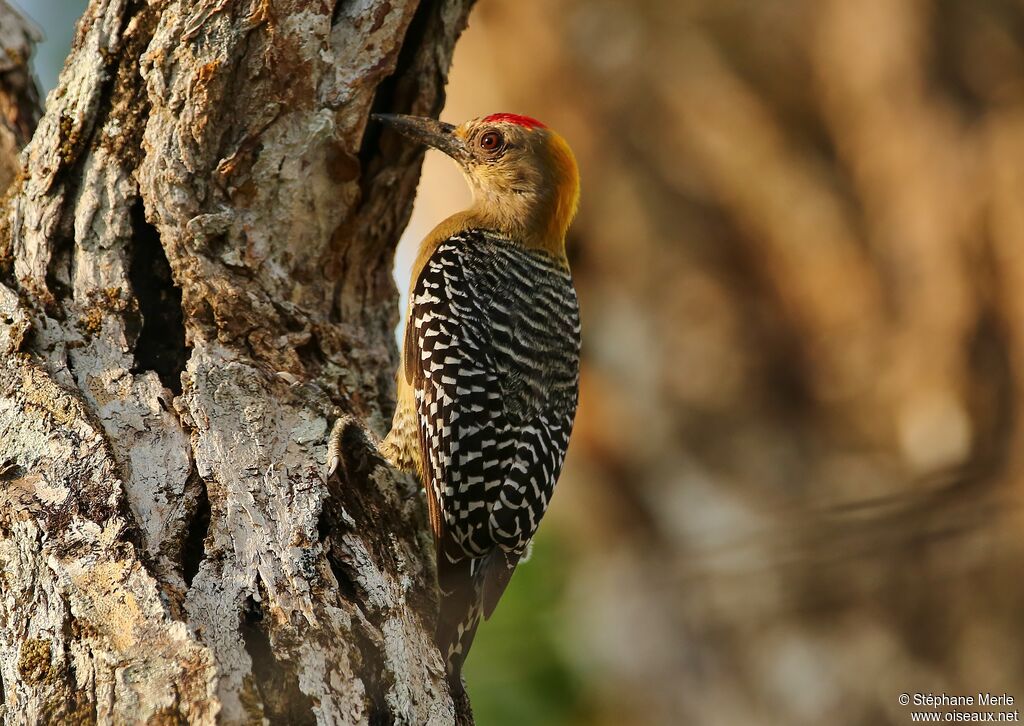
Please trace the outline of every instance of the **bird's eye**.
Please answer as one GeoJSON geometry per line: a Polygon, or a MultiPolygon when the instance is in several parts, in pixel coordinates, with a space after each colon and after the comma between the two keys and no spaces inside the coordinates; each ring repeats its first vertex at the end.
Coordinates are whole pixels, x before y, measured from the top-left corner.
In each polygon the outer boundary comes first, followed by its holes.
{"type": "Polygon", "coordinates": [[[497,131],[492,131],[485,132],[480,138],[479,144],[481,148],[488,152],[493,152],[499,149],[503,143],[503,136],[497,131]]]}

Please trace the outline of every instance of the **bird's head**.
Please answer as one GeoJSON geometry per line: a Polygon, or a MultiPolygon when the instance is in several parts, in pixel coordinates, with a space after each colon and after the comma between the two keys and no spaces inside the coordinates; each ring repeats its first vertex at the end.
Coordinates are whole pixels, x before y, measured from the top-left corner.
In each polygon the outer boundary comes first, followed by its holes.
{"type": "Polygon", "coordinates": [[[576,212],[579,194],[579,176],[574,155],[562,137],[535,119],[513,114],[500,113],[469,121],[456,126],[428,118],[377,113],[373,117],[409,138],[444,152],[460,165],[473,191],[474,203],[468,214],[473,222],[493,228],[527,244],[564,255],[565,234],[576,212]]]}

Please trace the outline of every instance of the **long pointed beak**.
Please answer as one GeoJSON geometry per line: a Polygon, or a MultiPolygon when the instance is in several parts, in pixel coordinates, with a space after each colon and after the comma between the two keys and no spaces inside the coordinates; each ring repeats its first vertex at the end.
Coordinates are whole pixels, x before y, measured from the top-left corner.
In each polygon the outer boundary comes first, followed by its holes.
{"type": "Polygon", "coordinates": [[[466,144],[455,134],[456,126],[430,118],[398,114],[372,114],[371,118],[390,127],[410,139],[439,150],[443,152],[461,164],[468,162],[470,158],[470,154],[466,144]]]}

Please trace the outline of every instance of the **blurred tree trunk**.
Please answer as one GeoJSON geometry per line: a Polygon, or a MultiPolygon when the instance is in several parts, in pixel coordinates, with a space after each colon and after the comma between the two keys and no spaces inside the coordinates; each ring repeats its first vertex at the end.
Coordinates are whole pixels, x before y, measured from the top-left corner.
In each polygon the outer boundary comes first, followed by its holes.
{"type": "Polygon", "coordinates": [[[39,96],[28,62],[33,44],[39,40],[39,33],[33,28],[3,0],[0,0],[0,195],[4,192],[17,173],[17,153],[31,136],[39,117],[39,96]]]}
{"type": "MultiPolygon", "coordinates": [[[[93,0],[78,26],[71,54],[0,213],[0,638],[1,709],[5,723],[420,723],[453,721],[453,707],[430,631],[434,601],[430,555],[416,486],[378,463],[357,435],[346,440],[344,480],[324,481],[325,441],[331,417],[351,411],[381,434],[391,413],[397,308],[391,273],[394,244],[409,215],[421,156],[407,147],[381,148],[375,132],[363,133],[370,108],[430,115],[440,110],[451,51],[473,0],[308,3],[303,0],[93,0]]],[[[11,86],[8,60],[26,63],[30,34],[0,2],[0,41],[23,45],[0,55],[0,109],[9,130],[12,108],[35,108],[32,83],[11,86]]],[[[12,124],[24,141],[35,118],[31,110],[12,124]]]]}

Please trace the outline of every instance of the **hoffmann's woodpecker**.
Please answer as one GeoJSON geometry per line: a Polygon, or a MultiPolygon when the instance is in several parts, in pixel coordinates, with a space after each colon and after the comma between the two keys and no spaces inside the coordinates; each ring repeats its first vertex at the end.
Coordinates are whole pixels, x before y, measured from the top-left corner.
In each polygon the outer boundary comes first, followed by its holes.
{"type": "MultiPolygon", "coordinates": [[[[422,241],[412,272],[402,362],[398,375],[398,403],[391,430],[379,449],[397,467],[417,472],[425,488],[430,526],[435,540],[441,600],[436,635],[452,687],[461,691],[461,669],[481,618],[490,617],[520,559],[525,556],[548,505],[565,456],[578,401],[580,330],[578,305],[566,255],[565,236],[576,211],[579,193],[578,170],[573,154],[563,138],[533,118],[511,114],[495,114],[456,126],[430,119],[399,115],[373,116],[410,139],[443,151],[460,165],[474,193],[471,207],[443,221],[422,241]]],[[[337,466],[337,445],[330,467],[337,466]]]]}

